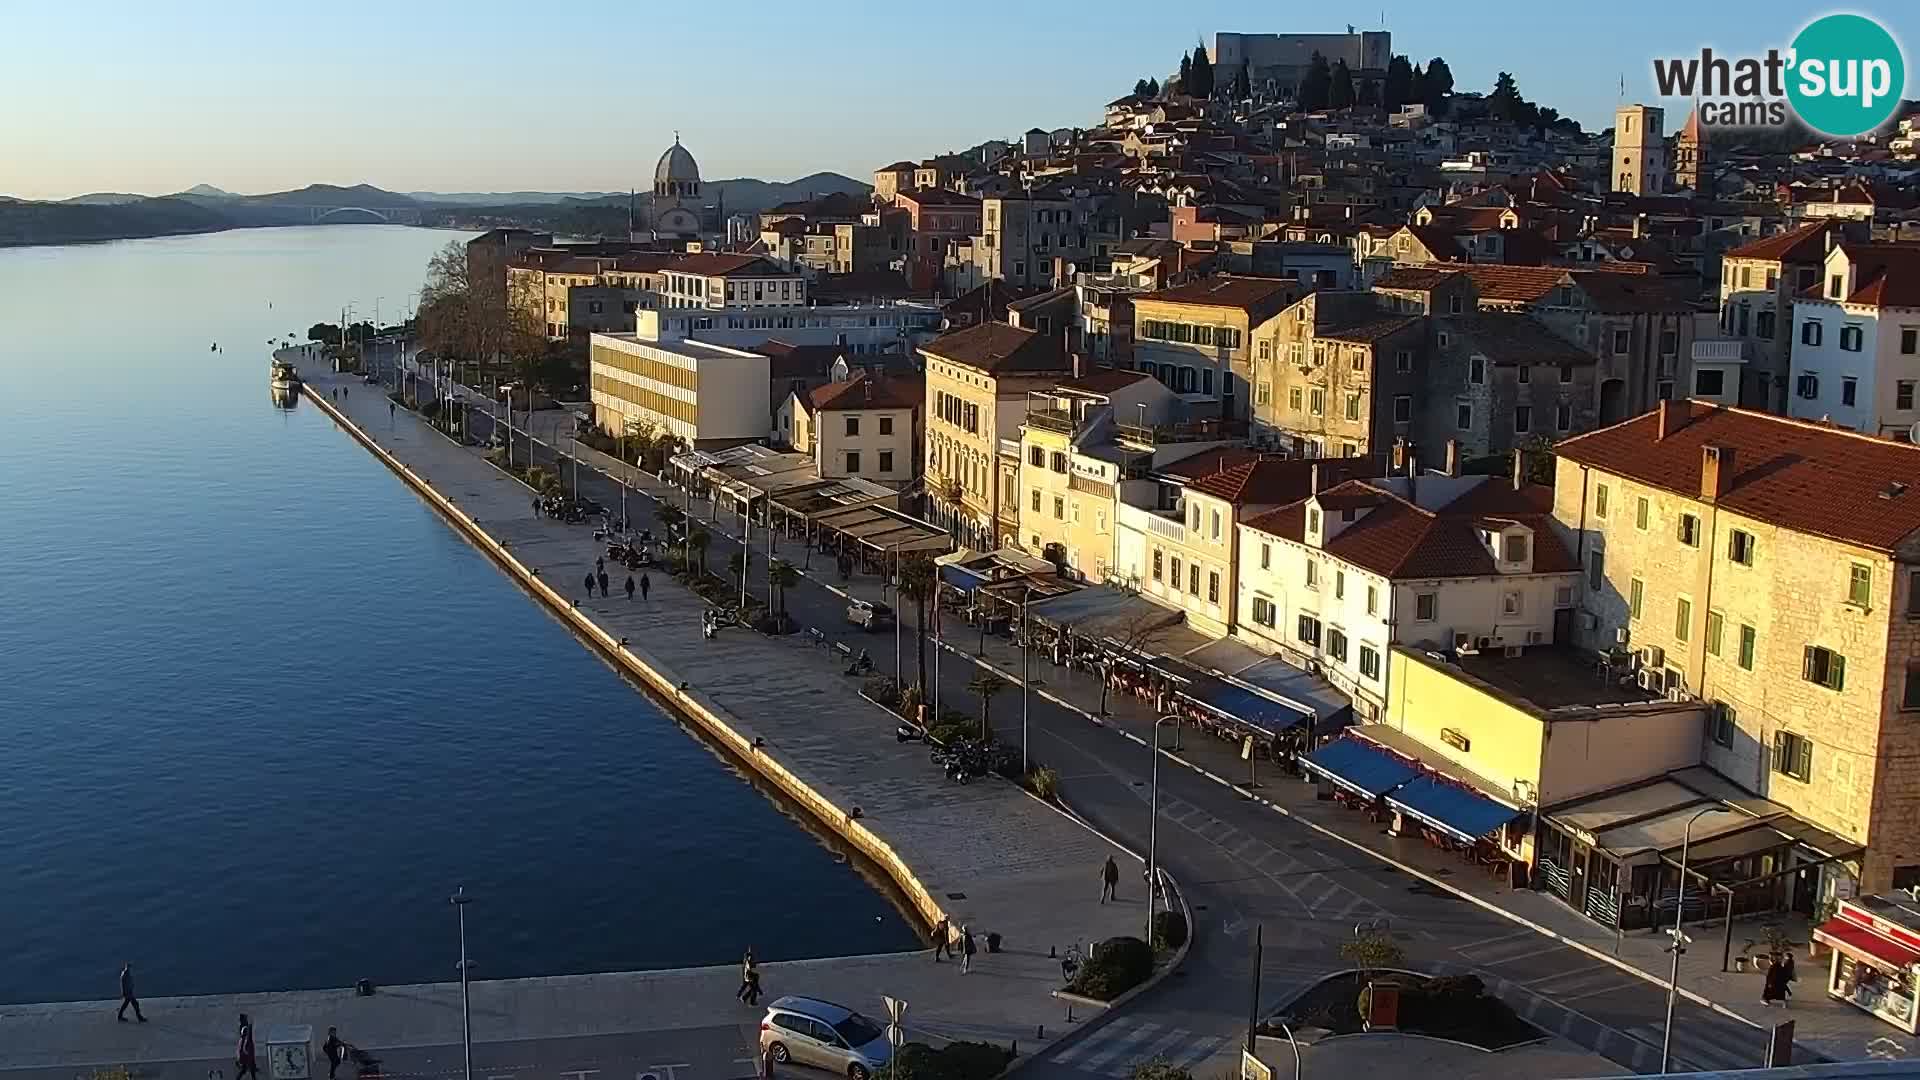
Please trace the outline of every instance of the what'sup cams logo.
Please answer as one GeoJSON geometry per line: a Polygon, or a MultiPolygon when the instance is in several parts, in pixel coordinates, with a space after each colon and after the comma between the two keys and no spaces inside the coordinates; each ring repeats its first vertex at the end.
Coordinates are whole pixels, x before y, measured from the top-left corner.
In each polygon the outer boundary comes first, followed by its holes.
{"type": "Polygon", "coordinates": [[[1790,113],[1808,128],[1830,137],[1847,138],[1875,131],[1895,115],[1905,89],[1904,53],[1891,33],[1873,19],[1854,14],[1832,14],[1820,17],[1801,29],[1787,49],[1769,49],[1764,56],[1724,57],[1705,47],[1697,57],[1654,59],[1655,84],[1661,97],[1698,98],[1701,125],[1726,128],[1785,127],[1790,113]]]}

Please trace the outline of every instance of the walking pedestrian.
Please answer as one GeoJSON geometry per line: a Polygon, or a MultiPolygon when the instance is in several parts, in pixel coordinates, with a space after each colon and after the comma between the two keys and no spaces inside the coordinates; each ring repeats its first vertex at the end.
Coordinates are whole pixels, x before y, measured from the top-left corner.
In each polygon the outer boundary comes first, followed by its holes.
{"type": "Polygon", "coordinates": [[[251,1080],[258,1080],[257,1058],[252,1024],[245,1013],[239,1015],[239,1030],[236,1043],[235,1080],[239,1080],[243,1076],[251,1077],[251,1080]]]}
{"type": "Polygon", "coordinates": [[[322,1046],[323,1053],[329,1065],[329,1080],[336,1080],[337,1070],[345,1057],[347,1044],[339,1038],[337,1028],[330,1026],[327,1032],[327,1037],[322,1046]]]}
{"type": "Polygon", "coordinates": [[[745,1002],[756,971],[751,946],[744,951],[741,967],[741,982],[736,994],[736,999],[745,1002]]]}
{"type": "Polygon", "coordinates": [[[595,579],[593,573],[588,573],[585,578],[585,587],[588,598],[592,598],[594,591],[595,579]]]}
{"type": "Polygon", "coordinates": [[[394,402],[389,401],[390,423],[394,418],[396,410],[396,406],[394,402]]]}
{"type": "Polygon", "coordinates": [[[126,962],[119,975],[120,991],[120,1002],[117,1019],[124,1022],[125,1018],[124,1013],[130,1005],[134,1011],[138,1022],[146,1022],[134,990],[133,977],[131,971],[131,962],[126,962]]]}
{"type": "Polygon", "coordinates": [[[341,392],[343,397],[350,396],[350,386],[348,387],[343,387],[341,392]]]}
{"type": "Polygon", "coordinates": [[[1102,884],[1100,901],[1103,905],[1109,901],[1117,899],[1117,883],[1120,876],[1118,866],[1110,854],[1099,871],[1102,884]]]}
{"type": "Polygon", "coordinates": [[[1763,1006],[1771,1007],[1777,1002],[1784,1007],[1787,994],[1786,970],[1778,955],[1771,957],[1764,978],[1762,996],[1763,1006]]]}
{"type": "Polygon", "coordinates": [[[536,494],[531,501],[532,510],[535,517],[538,518],[542,516],[542,512],[541,503],[539,498],[536,494]]]}
{"type": "Polygon", "coordinates": [[[976,942],[970,926],[963,926],[961,933],[961,968],[962,974],[970,973],[972,961],[976,951],[976,942]]]}
{"type": "Polygon", "coordinates": [[[602,568],[597,574],[597,582],[602,598],[609,597],[609,576],[602,568]]]}
{"type": "Polygon", "coordinates": [[[604,557],[596,557],[596,571],[604,571],[605,562],[604,557]]]}
{"type": "Polygon", "coordinates": [[[756,1008],[762,992],[761,985],[761,975],[757,966],[748,974],[748,991],[745,1003],[756,1008]]]}
{"type": "Polygon", "coordinates": [[[648,575],[644,573],[640,576],[639,585],[642,601],[646,603],[650,590],[650,579],[648,575]]]}
{"type": "Polygon", "coordinates": [[[943,957],[951,955],[950,946],[951,924],[949,918],[943,915],[941,919],[936,923],[931,932],[933,947],[933,958],[936,963],[941,961],[943,957]]]}
{"type": "Polygon", "coordinates": [[[1781,965],[1782,969],[1783,996],[1782,1001],[1783,1007],[1787,1007],[1793,994],[1793,985],[1797,980],[1793,956],[1791,952],[1783,954],[1781,965]]]}
{"type": "Polygon", "coordinates": [[[627,578],[624,586],[627,597],[630,603],[632,602],[636,587],[636,583],[631,573],[627,578]]]}

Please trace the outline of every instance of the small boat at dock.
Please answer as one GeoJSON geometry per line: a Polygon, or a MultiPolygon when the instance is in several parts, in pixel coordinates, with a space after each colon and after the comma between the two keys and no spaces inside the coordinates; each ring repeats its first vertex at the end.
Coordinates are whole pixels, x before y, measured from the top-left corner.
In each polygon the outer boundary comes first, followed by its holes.
{"type": "Polygon", "coordinates": [[[289,362],[276,357],[271,361],[270,376],[270,384],[273,389],[291,391],[299,387],[300,381],[296,366],[289,362]]]}

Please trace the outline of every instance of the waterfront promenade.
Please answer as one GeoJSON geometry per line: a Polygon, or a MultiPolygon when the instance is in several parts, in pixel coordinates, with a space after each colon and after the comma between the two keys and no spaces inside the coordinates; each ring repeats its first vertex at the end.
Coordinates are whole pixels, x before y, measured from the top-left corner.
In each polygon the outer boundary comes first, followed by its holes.
{"type": "MultiPolygon", "coordinates": [[[[977,934],[1001,933],[1003,952],[977,955],[971,975],[920,952],[763,965],[766,994],[803,993],[828,997],[875,1015],[883,993],[908,1000],[913,1037],[987,1039],[1031,1049],[1068,1031],[1051,992],[1061,980],[1048,950],[1144,930],[1145,910],[1137,860],[1062,812],[997,779],[960,786],[944,781],[919,743],[898,744],[888,715],[858,695],[859,683],[803,638],[771,639],[737,628],[706,642],[698,630],[702,602],[662,571],[653,574],[650,601],[628,601],[615,584],[615,599],[586,598],[582,583],[600,549],[586,528],[533,517],[528,489],[402,409],[391,416],[378,390],[344,378],[340,411],[503,545],[512,562],[528,567],[588,624],[574,629],[620,649],[679,692],[675,707],[725,722],[763,772],[802,785],[813,800],[783,788],[831,825],[872,836],[911,877],[899,884],[922,930],[941,912],[977,934]],[[1112,854],[1135,885],[1123,903],[1099,905],[1097,870],[1112,854]],[[857,823],[833,819],[859,808],[857,823]]],[[[389,987],[369,999],[344,990],[143,1000],[151,1022],[117,1024],[108,1001],[0,1007],[0,1069],[51,1069],[66,1077],[79,1067],[141,1066],[136,1076],[207,1076],[207,1064],[229,1059],[235,1013],[250,1012],[264,1042],[274,1024],[310,1024],[319,1040],[329,1024],[368,1049],[401,1048],[391,1060],[442,1067],[461,1033],[457,985],[389,987]]],[[[745,1077],[759,1013],[734,1001],[737,967],[481,982],[474,987],[476,1043],[476,1065],[541,1044],[540,1074],[611,1052],[624,1064],[687,1064],[673,1080],[745,1077]]],[[[683,830],[697,843],[699,807],[688,807],[684,821],[627,821],[610,806],[605,844],[618,845],[625,830],[683,830]]],[[[700,882],[675,880],[666,866],[659,885],[698,905],[700,882]]],[[[526,717],[566,739],[565,715],[526,717]]],[[[109,992],[120,957],[104,957],[100,985],[109,992]]],[[[326,943],[305,941],[290,927],[289,948],[323,949],[326,943]]],[[[730,956],[753,942],[715,942],[713,951],[730,956]]],[[[485,975],[486,941],[475,940],[476,973],[485,975]]],[[[161,995],[165,987],[143,978],[141,992],[161,995]]],[[[332,384],[321,374],[312,389],[323,397],[332,384]]],[[[454,648],[458,643],[401,643],[413,647],[454,648]]],[[[763,887],[779,896],[786,883],[768,879],[763,887]]]]}

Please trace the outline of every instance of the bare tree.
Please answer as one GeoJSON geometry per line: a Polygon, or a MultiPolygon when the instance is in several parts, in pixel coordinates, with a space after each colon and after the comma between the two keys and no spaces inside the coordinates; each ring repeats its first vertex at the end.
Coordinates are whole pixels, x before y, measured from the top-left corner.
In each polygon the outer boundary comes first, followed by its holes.
{"type": "MultiPolygon", "coordinates": [[[[1150,603],[1129,603],[1122,611],[1093,621],[1078,629],[1082,633],[1098,636],[1120,647],[1121,651],[1134,654],[1145,654],[1166,637],[1170,629],[1178,620],[1173,614],[1150,603]]],[[[1103,669],[1099,715],[1107,715],[1113,662],[1110,658],[1103,669]]],[[[1140,596],[1139,590],[1131,585],[1109,583],[1108,588],[1120,593],[1130,601],[1140,596]]]]}
{"type": "Polygon", "coordinates": [[[471,276],[463,244],[453,241],[430,258],[421,291],[418,324],[422,347],[440,356],[478,362],[495,362],[505,359],[527,364],[537,360],[545,351],[541,304],[510,303],[505,281],[471,276]]]}

